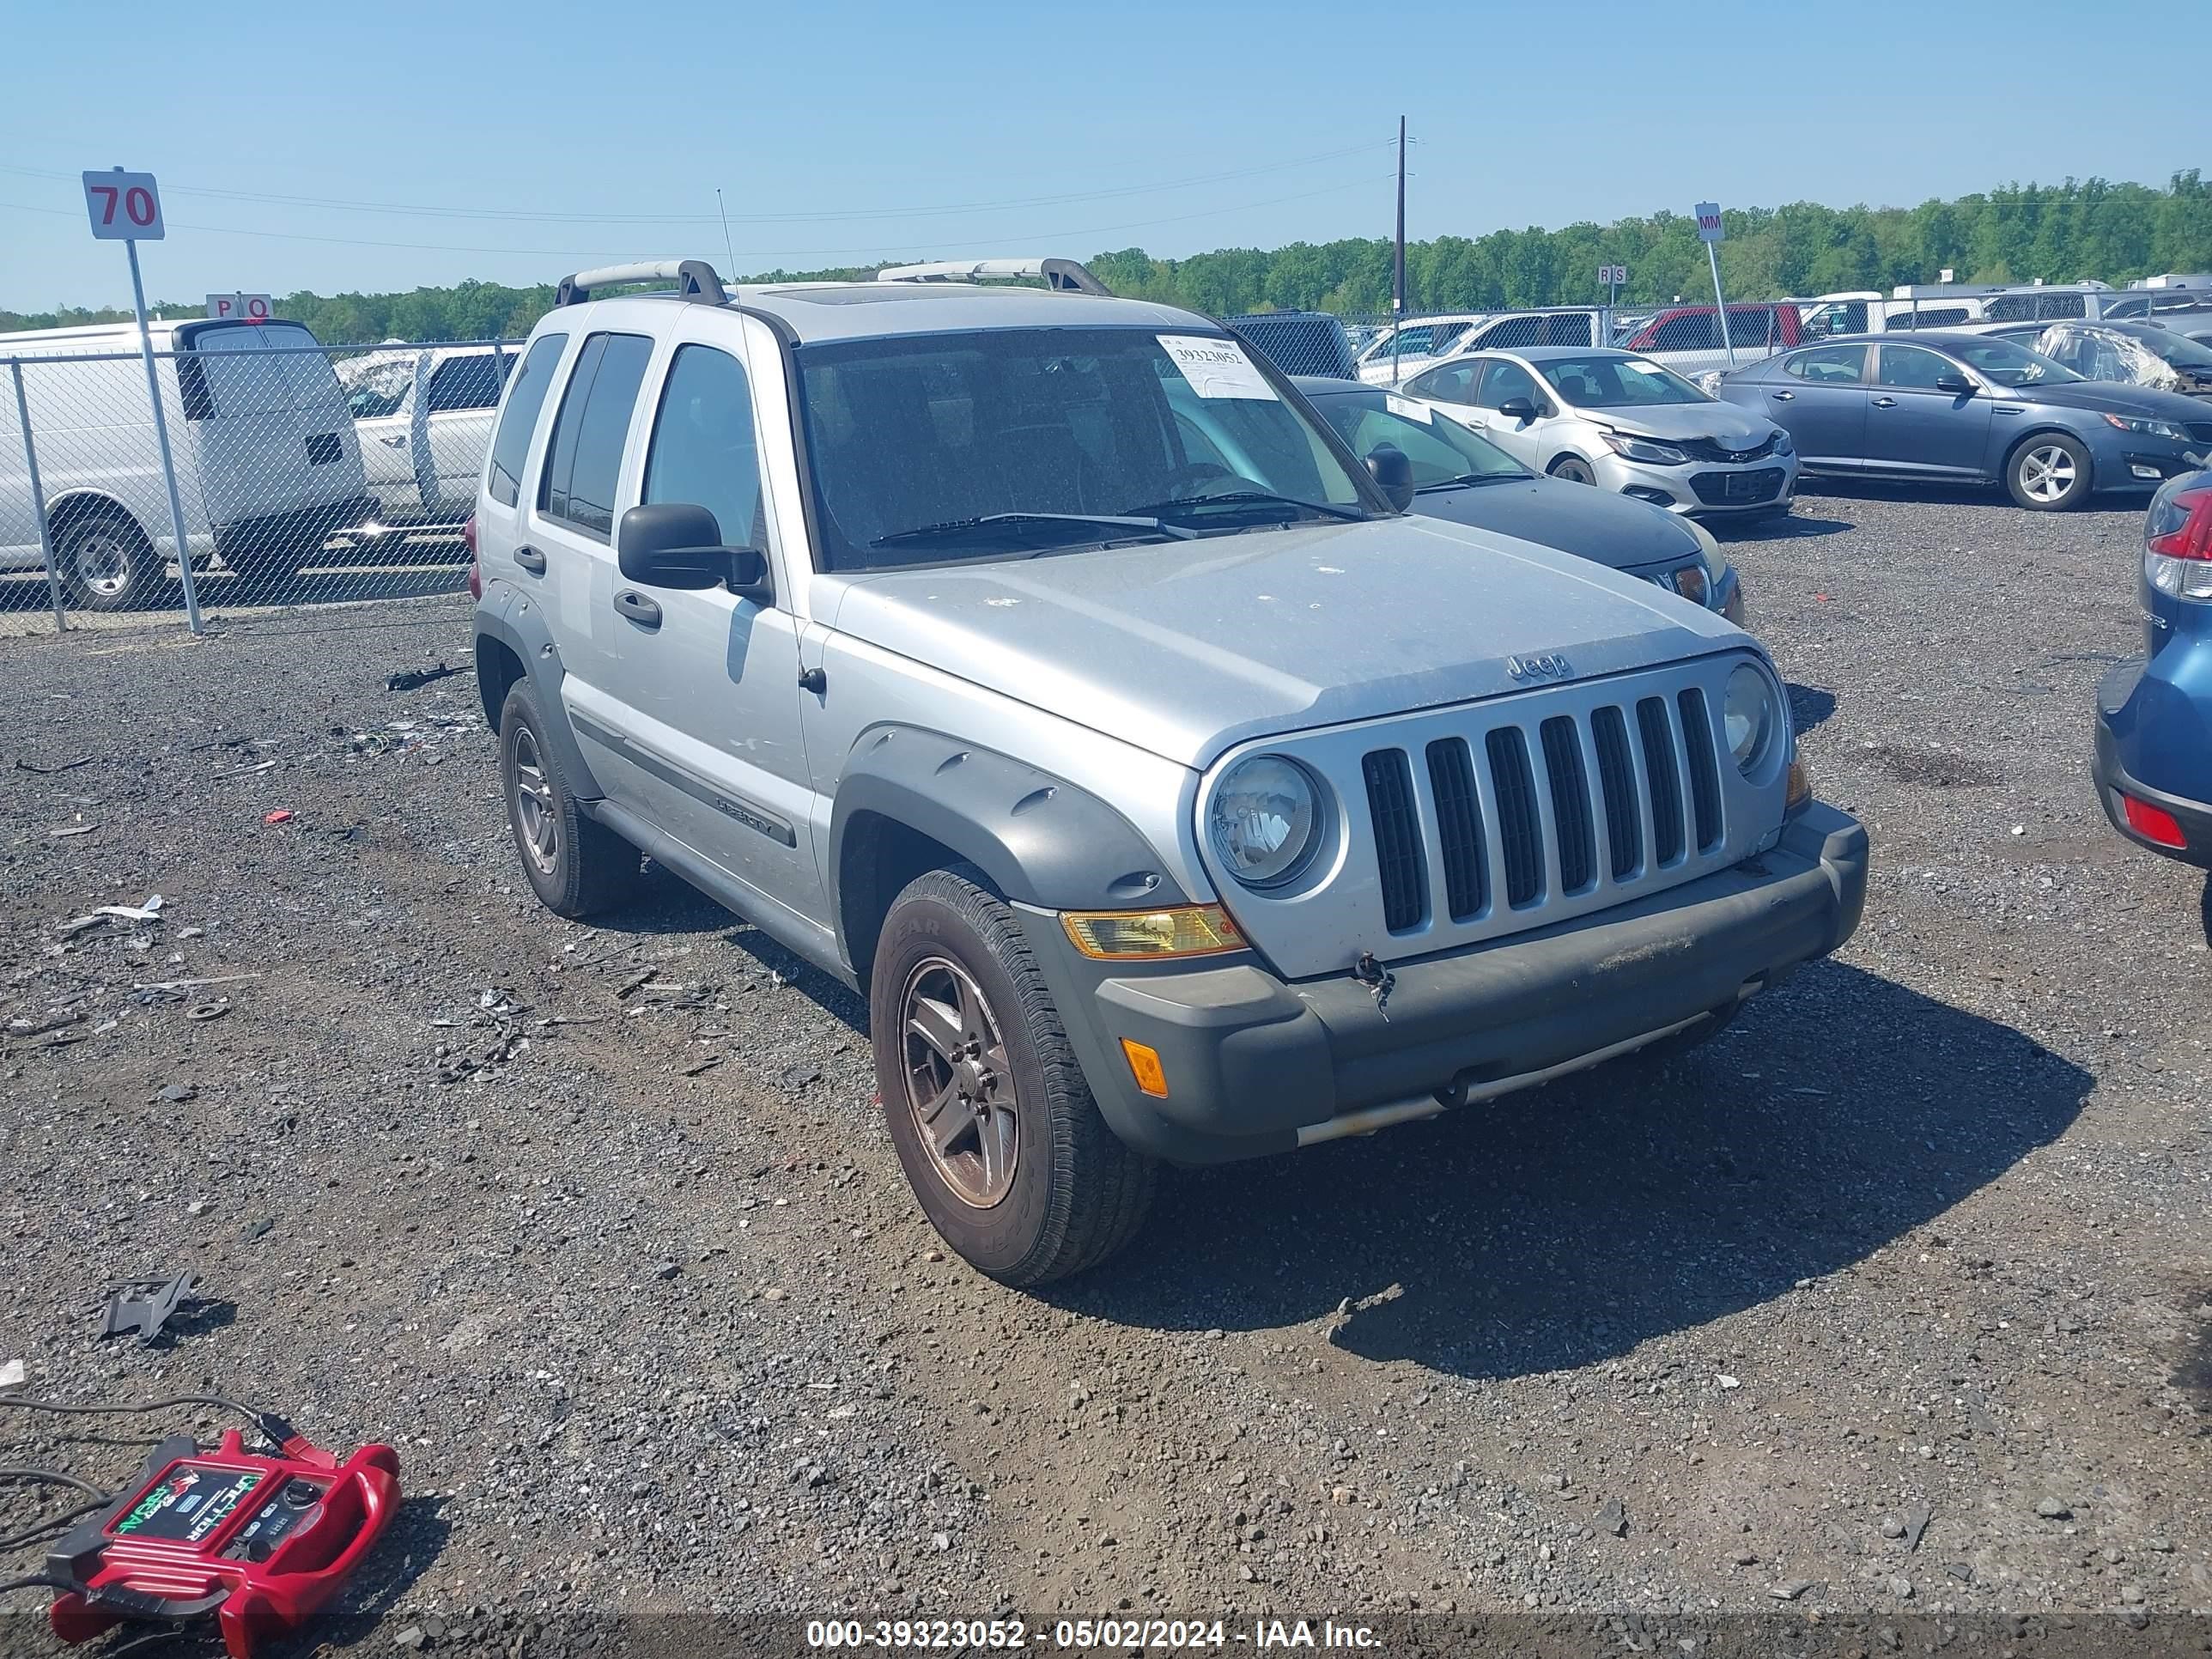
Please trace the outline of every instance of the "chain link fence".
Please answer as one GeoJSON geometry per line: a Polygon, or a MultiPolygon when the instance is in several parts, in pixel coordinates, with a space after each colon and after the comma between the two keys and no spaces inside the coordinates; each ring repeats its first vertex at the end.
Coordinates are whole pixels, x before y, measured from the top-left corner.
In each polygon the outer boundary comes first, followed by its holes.
{"type": "Polygon", "coordinates": [[[516,363],[519,342],[386,343],[370,347],[324,347],[297,324],[156,322],[149,357],[132,325],[0,337],[0,634],[147,623],[191,611],[218,617],[460,593],[470,561],[462,538],[506,375],[516,363]],[[161,463],[164,430],[173,470],[161,463]]]}

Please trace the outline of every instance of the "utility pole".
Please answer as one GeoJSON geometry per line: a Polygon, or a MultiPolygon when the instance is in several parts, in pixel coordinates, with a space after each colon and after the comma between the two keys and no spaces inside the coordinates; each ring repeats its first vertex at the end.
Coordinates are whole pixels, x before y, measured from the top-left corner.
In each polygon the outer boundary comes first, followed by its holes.
{"type": "Polygon", "coordinates": [[[1405,323],[1407,307],[1405,209],[1406,162],[1406,119],[1401,114],[1398,140],[1395,232],[1394,244],[1392,386],[1399,384],[1400,343],[1405,323]]]}

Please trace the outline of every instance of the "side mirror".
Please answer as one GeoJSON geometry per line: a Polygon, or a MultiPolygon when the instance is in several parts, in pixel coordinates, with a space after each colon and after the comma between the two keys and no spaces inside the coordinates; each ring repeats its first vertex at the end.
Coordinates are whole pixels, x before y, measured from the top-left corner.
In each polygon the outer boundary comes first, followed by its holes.
{"type": "Polygon", "coordinates": [[[1415,497],[1415,485],[1411,461],[1402,450],[1388,442],[1379,445],[1364,459],[1369,474],[1395,509],[1401,513],[1408,510],[1415,497]]]}
{"type": "Polygon", "coordinates": [[[1962,374],[1952,374],[1940,376],[1935,383],[1935,389],[1942,392],[1955,396],[1966,396],[1973,394],[1977,389],[1975,382],[1962,374]]]}
{"type": "Polygon", "coordinates": [[[1502,416],[1522,424],[1538,419],[1539,411],[1534,402],[1526,397],[1516,397],[1507,399],[1498,407],[1498,413],[1502,416]]]}
{"type": "Polygon", "coordinates": [[[714,514],[703,507],[687,503],[654,503],[633,507],[623,514],[617,532],[617,567],[623,578],[641,585],[680,590],[699,590],[720,583],[738,596],[764,606],[774,601],[766,556],[759,550],[725,545],[714,514]]]}

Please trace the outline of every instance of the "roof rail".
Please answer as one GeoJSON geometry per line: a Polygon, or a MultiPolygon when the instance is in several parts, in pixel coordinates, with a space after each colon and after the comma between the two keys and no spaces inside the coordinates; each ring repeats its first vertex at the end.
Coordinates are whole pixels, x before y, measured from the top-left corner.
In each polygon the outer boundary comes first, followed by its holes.
{"type": "Polygon", "coordinates": [[[665,279],[675,279],[678,296],[717,305],[727,304],[726,290],[711,264],[699,258],[638,263],[586,270],[562,278],[556,289],[556,307],[586,302],[597,288],[665,279]]]}
{"type": "Polygon", "coordinates": [[[886,282],[970,282],[990,277],[1040,277],[1050,289],[1110,296],[1110,290],[1079,262],[1061,257],[995,258],[928,263],[879,269],[876,279],[886,282]]]}

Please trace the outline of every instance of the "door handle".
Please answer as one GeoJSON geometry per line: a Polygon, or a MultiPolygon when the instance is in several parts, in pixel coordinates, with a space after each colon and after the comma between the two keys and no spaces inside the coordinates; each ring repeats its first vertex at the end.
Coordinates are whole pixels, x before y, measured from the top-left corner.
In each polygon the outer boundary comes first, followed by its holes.
{"type": "Polygon", "coordinates": [[[649,629],[657,629],[661,625],[663,616],[661,608],[656,601],[635,591],[625,589],[616,592],[613,601],[615,608],[627,618],[649,629]]]}
{"type": "Polygon", "coordinates": [[[1871,406],[1876,408],[1891,408],[1896,406],[1897,400],[1893,398],[1884,396],[1876,398],[1871,400],[1871,406]]]}
{"type": "Polygon", "coordinates": [[[387,447],[397,448],[406,447],[409,441],[405,434],[380,436],[378,441],[387,447]]]}
{"type": "Polygon", "coordinates": [[[519,545],[513,552],[514,562],[520,568],[534,574],[544,574],[547,566],[544,554],[527,545],[519,545]]]}
{"type": "Polygon", "coordinates": [[[1769,392],[1770,397],[1777,401],[1784,402],[1792,400],[1796,395],[1793,392],[1784,390],[1769,392]]]}

